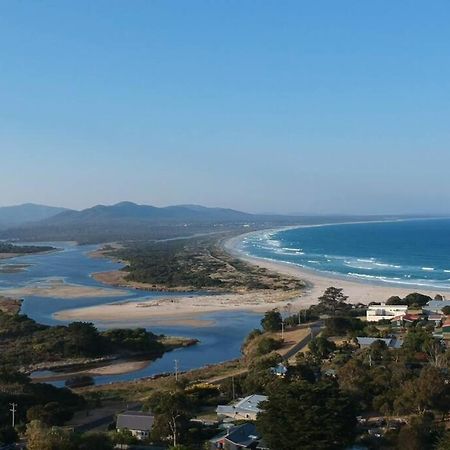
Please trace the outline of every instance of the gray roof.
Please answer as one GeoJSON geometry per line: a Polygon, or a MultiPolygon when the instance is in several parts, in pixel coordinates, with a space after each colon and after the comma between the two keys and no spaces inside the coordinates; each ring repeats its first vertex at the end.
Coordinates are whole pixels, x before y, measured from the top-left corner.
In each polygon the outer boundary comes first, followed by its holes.
{"type": "Polygon", "coordinates": [[[233,405],[219,405],[215,411],[219,414],[233,414],[237,413],[241,414],[250,413],[254,413],[256,414],[260,412],[259,404],[267,400],[267,396],[255,394],[250,396],[243,398],[233,405]]]}
{"type": "Polygon", "coordinates": [[[247,423],[242,425],[232,428],[229,433],[225,438],[227,440],[235,444],[241,445],[248,446],[259,440],[260,438],[258,435],[255,425],[250,423],[247,423]]]}
{"type": "Polygon", "coordinates": [[[428,304],[423,307],[424,310],[431,311],[439,311],[446,306],[450,306],[450,300],[433,300],[428,302],[428,304]]]}
{"type": "Polygon", "coordinates": [[[154,420],[154,416],[149,413],[134,411],[128,411],[117,415],[117,422],[116,429],[125,429],[143,431],[150,431],[152,427],[154,420]]]}
{"type": "Polygon", "coordinates": [[[381,341],[385,343],[387,347],[394,348],[399,348],[402,346],[403,342],[402,340],[399,340],[395,338],[385,338],[363,337],[357,337],[356,339],[359,345],[363,347],[369,346],[373,344],[373,343],[377,341],[381,341]]]}

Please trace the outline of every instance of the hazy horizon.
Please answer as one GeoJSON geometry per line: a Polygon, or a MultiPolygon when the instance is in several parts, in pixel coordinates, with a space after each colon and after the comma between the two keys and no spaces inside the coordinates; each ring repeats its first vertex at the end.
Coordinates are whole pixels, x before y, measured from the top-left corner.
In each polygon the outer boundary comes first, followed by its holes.
{"type": "Polygon", "coordinates": [[[197,204],[259,213],[352,214],[450,214],[450,186],[447,181],[450,164],[450,134],[448,128],[450,104],[450,30],[447,23],[450,10],[449,2],[391,2],[277,1],[255,2],[157,1],[111,2],[106,0],[43,2],[5,2],[0,5],[0,49],[2,54],[0,82],[0,141],[2,168],[0,206],[32,202],[78,209],[124,201],[154,205],[197,204]]]}

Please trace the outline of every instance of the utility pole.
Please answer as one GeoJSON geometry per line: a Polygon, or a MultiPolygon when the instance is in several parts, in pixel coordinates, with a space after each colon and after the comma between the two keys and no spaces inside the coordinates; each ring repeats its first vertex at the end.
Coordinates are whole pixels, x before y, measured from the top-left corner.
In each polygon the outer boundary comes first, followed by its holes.
{"type": "Polygon", "coordinates": [[[10,403],[11,409],[10,407],[10,411],[12,414],[12,426],[14,429],[15,425],[15,416],[17,404],[15,403],[10,403]]]}
{"type": "Polygon", "coordinates": [[[281,325],[281,339],[284,339],[284,320],[282,320],[281,325]]]}
{"type": "Polygon", "coordinates": [[[176,359],[174,360],[175,366],[175,379],[178,383],[178,360],[176,359]]]}
{"type": "Polygon", "coordinates": [[[235,398],[235,383],[234,376],[232,376],[232,397],[234,401],[235,398]]]}

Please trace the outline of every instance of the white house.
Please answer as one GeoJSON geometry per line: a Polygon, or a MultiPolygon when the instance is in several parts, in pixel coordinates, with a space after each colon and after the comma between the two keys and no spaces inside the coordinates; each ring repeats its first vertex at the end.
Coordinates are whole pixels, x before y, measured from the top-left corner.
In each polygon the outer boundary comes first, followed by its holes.
{"type": "Polygon", "coordinates": [[[140,440],[143,440],[149,437],[150,432],[154,422],[154,417],[152,414],[143,412],[135,411],[127,411],[117,415],[117,422],[116,427],[117,431],[129,430],[133,436],[140,440]]]}
{"type": "Polygon", "coordinates": [[[407,305],[390,305],[382,304],[380,305],[372,305],[368,307],[366,314],[366,318],[368,322],[375,322],[386,319],[389,320],[395,317],[404,315],[407,311],[408,307],[407,305]]]}
{"type": "Polygon", "coordinates": [[[238,420],[256,420],[256,416],[261,410],[259,404],[267,400],[267,396],[255,394],[241,399],[236,403],[232,405],[219,405],[216,410],[217,414],[223,416],[238,420]]]}

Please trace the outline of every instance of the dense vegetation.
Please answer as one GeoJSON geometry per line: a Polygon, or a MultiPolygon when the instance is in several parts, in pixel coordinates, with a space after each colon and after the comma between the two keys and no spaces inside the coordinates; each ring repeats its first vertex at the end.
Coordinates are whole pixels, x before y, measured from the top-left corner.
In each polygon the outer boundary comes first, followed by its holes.
{"type": "MultiPolygon", "coordinates": [[[[354,442],[369,449],[444,450],[450,448],[450,432],[446,431],[446,424],[450,410],[450,386],[449,382],[450,352],[442,341],[433,337],[434,323],[424,319],[402,327],[387,322],[369,323],[359,319],[364,309],[361,305],[349,305],[341,289],[329,288],[320,299],[318,304],[311,307],[305,314],[284,318],[285,327],[294,326],[301,319],[317,319],[319,314],[324,314],[322,334],[310,341],[308,352],[299,352],[295,364],[287,365],[287,375],[282,378],[274,376],[269,369],[282,360],[270,345],[267,353],[258,353],[260,343],[272,338],[273,332],[281,330],[281,315],[276,311],[267,312],[262,321],[263,331],[253,330],[243,347],[246,357],[242,360],[247,366],[247,371],[234,379],[233,390],[239,394],[265,393],[269,398],[257,420],[259,430],[271,448],[287,450],[301,449],[341,449],[354,442]],[[355,336],[380,338],[396,336],[404,341],[401,348],[388,348],[384,342],[375,340],[369,348],[359,348],[355,336]]],[[[420,294],[414,293],[404,297],[413,308],[424,299],[420,294]]]]}
{"type": "Polygon", "coordinates": [[[139,353],[152,356],[159,356],[165,351],[165,347],[156,335],[143,329],[117,329],[100,332],[90,323],[76,322],[72,323],[67,326],[47,326],[39,324],[25,315],[0,312],[0,364],[4,367],[16,368],[42,362],[58,361],[68,358],[77,358],[84,357],[88,358],[120,353],[139,353]]]}
{"type": "Polygon", "coordinates": [[[40,246],[20,245],[16,245],[6,242],[0,242],[0,253],[11,254],[30,254],[51,251],[56,249],[50,246],[40,246]]]}
{"type": "Polygon", "coordinates": [[[410,307],[421,307],[428,303],[432,298],[426,295],[418,293],[412,293],[402,298],[397,296],[393,296],[389,298],[386,302],[386,304],[391,305],[406,305],[410,307]]]}
{"type": "Polygon", "coordinates": [[[154,287],[223,290],[250,289],[279,289],[286,290],[302,288],[303,284],[298,280],[285,276],[273,273],[261,268],[255,267],[225,253],[213,238],[204,237],[185,240],[177,240],[130,245],[111,254],[128,262],[126,280],[131,281],[144,282],[154,287]]]}
{"type": "Polygon", "coordinates": [[[10,404],[14,403],[21,406],[17,408],[16,417],[16,423],[22,423],[30,419],[30,417],[38,417],[46,422],[50,425],[62,425],[66,420],[70,419],[75,411],[84,405],[84,399],[67,389],[59,389],[47,384],[31,383],[29,378],[24,375],[13,371],[9,371],[4,368],[0,370],[0,442],[10,442],[15,440],[16,436],[16,432],[10,425],[11,421],[10,404]]]}

